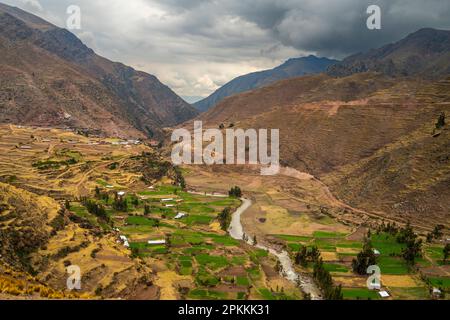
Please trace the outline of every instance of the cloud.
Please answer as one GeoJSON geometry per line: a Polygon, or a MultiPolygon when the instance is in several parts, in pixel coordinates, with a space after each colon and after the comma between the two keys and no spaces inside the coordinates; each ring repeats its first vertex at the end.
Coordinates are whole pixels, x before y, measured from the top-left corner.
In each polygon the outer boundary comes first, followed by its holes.
{"type": "Polygon", "coordinates": [[[446,0],[234,0],[111,0],[107,1],[77,0],[5,0],[10,4],[16,5],[34,13],[61,27],[65,27],[67,17],[66,8],[73,4],[80,6],[82,15],[82,30],[73,32],[100,54],[112,60],[119,61],[155,75],[181,95],[190,96],[206,96],[218,87],[235,77],[250,72],[273,67],[289,58],[312,54],[339,58],[398,40],[422,27],[450,29],[450,3],[446,0]],[[366,28],[367,7],[373,4],[380,5],[382,12],[382,30],[371,31],[366,28]]]}
{"type": "Polygon", "coordinates": [[[43,11],[43,7],[42,6],[38,0],[21,0],[20,2],[22,6],[25,10],[27,10],[35,12],[41,12],[43,11]]]}

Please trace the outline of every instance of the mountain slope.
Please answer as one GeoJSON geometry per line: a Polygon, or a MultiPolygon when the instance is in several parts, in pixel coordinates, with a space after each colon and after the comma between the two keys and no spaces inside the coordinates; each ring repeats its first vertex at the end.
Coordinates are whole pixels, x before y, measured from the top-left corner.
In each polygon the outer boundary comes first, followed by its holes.
{"type": "Polygon", "coordinates": [[[144,290],[143,281],[151,271],[148,267],[130,259],[128,253],[117,246],[114,236],[110,235],[102,235],[98,230],[82,228],[79,224],[73,222],[73,215],[66,210],[62,209],[60,204],[53,199],[48,197],[35,195],[26,191],[0,182],[0,287],[5,294],[24,295],[33,298],[66,298],[72,296],[81,295],[88,299],[96,296],[95,290],[102,283],[107,284],[107,289],[102,291],[102,295],[109,297],[135,297],[138,292],[144,290]],[[68,275],[66,267],[71,260],[80,267],[83,273],[82,293],[71,293],[67,291],[66,283],[68,275]],[[121,261],[116,264],[106,263],[90,253],[95,249],[99,254],[106,253],[112,261],[121,261]],[[123,283],[119,283],[113,280],[119,276],[123,283]],[[112,273],[116,275],[111,278],[112,273]]]}
{"type": "Polygon", "coordinates": [[[450,73],[450,31],[424,28],[395,43],[384,46],[378,49],[373,49],[366,53],[361,53],[348,57],[341,62],[329,67],[328,74],[335,76],[347,76],[355,73],[372,71],[379,72],[392,76],[409,76],[418,75],[422,77],[432,78],[436,78],[450,73]]]}
{"type": "Polygon", "coordinates": [[[1,78],[0,110],[2,110],[0,121],[20,124],[43,125],[55,125],[88,129],[112,135],[140,137],[159,135],[163,127],[174,125],[194,117],[198,112],[164,85],[155,77],[146,73],[137,71],[120,63],[115,63],[97,55],[74,35],[67,30],[58,28],[42,20],[19,9],[0,5],[0,50],[2,58],[0,66],[1,78]]]}
{"type": "MultiPolygon", "coordinates": [[[[440,130],[434,130],[439,115],[443,112],[450,117],[450,69],[432,67],[440,64],[449,52],[441,37],[420,38],[414,41],[416,47],[427,47],[417,59],[428,63],[420,70],[410,70],[415,76],[405,76],[400,73],[380,72],[351,72],[346,76],[335,77],[326,74],[312,75],[280,81],[269,86],[226,98],[214,108],[198,117],[204,121],[204,127],[223,127],[280,129],[280,163],[310,173],[323,180],[336,195],[353,206],[369,211],[376,215],[394,217],[400,221],[412,220],[430,228],[438,222],[450,221],[448,208],[450,172],[448,140],[448,125],[440,130]]],[[[406,67],[393,59],[394,54],[411,52],[411,36],[400,42],[390,56],[397,68],[406,67]]],[[[379,58],[369,59],[367,63],[379,64],[379,58]]],[[[193,128],[190,122],[186,127],[193,128]]]]}
{"type": "Polygon", "coordinates": [[[331,65],[338,62],[338,61],[325,58],[319,58],[312,56],[290,59],[283,64],[273,69],[247,74],[234,79],[220,88],[208,97],[194,104],[197,109],[201,111],[206,111],[216,105],[226,97],[246,91],[262,87],[283,79],[292,78],[309,74],[314,74],[323,72],[331,65]]]}

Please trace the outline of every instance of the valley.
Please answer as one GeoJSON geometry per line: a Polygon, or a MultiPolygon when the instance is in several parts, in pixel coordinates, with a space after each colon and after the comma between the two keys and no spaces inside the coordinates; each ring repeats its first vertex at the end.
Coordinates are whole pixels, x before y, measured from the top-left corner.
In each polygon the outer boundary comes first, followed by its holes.
{"type": "MultiPolygon", "coordinates": [[[[442,300],[450,300],[450,31],[423,27],[381,47],[337,59],[308,56],[292,58],[277,67],[240,76],[230,81],[240,70],[258,70],[279,54],[311,52],[284,48],[258,49],[263,59],[250,66],[251,56],[230,62],[216,54],[206,57],[182,46],[206,38],[205,32],[199,37],[175,43],[180,65],[168,61],[160,38],[150,44],[130,32],[122,41],[132,64],[157,71],[175,90],[195,96],[208,92],[209,96],[191,106],[153,75],[100,56],[79,39],[89,37],[84,33],[73,33],[18,8],[0,4],[0,300],[442,300]],[[162,55],[153,62],[129,52],[138,39],[148,52],[162,55]],[[183,68],[183,59],[188,59],[189,70],[183,68]],[[202,67],[194,64],[200,55],[202,67]]],[[[241,30],[231,42],[219,43],[220,37],[207,49],[207,53],[241,41],[241,30]]],[[[121,56],[120,48],[109,48],[112,57],[121,56]]],[[[100,40],[111,46],[113,33],[100,40]]],[[[160,18],[162,24],[173,16],[167,13],[160,18]]],[[[221,37],[236,33],[228,28],[221,37]]]]}
{"type": "Polygon", "coordinates": [[[226,208],[235,209],[240,205],[238,199],[183,190],[173,184],[177,174],[150,148],[141,143],[112,139],[90,138],[62,130],[5,125],[0,127],[1,165],[0,178],[2,182],[1,186],[15,197],[32,197],[26,202],[28,206],[41,201],[44,206],[43,213],[36,216],[32,210],[26,209],[31,219],[35,219],[46,228],[33,230],[24,258],[15,255],[21,251],[14,239],[36,222],[16,221],[14,217],[20,210],[17,201],[0,194],[2,248],[1,267],[8,276],[0,287],[3,294],[31,298],[68,298],[70,294],[65,287],[68,275],[64,269],[71,264],[79,266],[82,272],[82,290],[73,298],[150,299],[225,299],[302,299],[302,294],[298,288],[275,271],[276,259],[265,251],[231,238],[221,228],[216,216],[226,208]],[[33,281],[44,282],[56,291],[49,296],[28,293],[33,281]],[[22,290],[8,289],[16,281],[23,281],[22,290]],[[35,280],[29,280],[32,273],[35,280]]]}

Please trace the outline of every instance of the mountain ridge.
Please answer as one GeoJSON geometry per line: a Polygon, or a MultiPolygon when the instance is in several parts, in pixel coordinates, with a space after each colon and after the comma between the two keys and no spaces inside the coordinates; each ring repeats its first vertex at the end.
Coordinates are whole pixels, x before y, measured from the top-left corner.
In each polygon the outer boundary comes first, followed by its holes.
{"type": "Polygon", "coordinates": [[[337,63],[338,61],[322,57],[321,58],[311,55],[306,57],[294,58],[289,59],[282,64],[272,69],[254,72],[237,77],[221,87],[208,97],[193,104],[199,111],[206,111],[227,97],[240,93],[265,86],[280,80],[311,74],[320,73],[326,71],[327,67],[332,64],[337,63]]]}
{"type": "MultiPolygon", "coordinates": [[[[325,182],[332,192],[349,205],[369,211],[381,217],[395,217],[399,221],[411,220],[430,227],[449,216],[448,208],[450,172],[450,165],[448,153],[448,125],[438,129],[435,125],[441,114],[450,116],[450,69],[445,67],[450,61],[444,59],[450,51],[439,37],[429,37],[425,35],[436,32],[425,29],[399,42],[345,59],[342,68],[347,73],[337,74],[324,73],[282,80],[265,87],[231,96],[197,118],[204,122],[204,128],[227,128],[280,129],[280,164],[311,174],[325,182]],[[407,67],[410,56],[418,56],[419,61],[431,60],[410,72],[405,73],[397,71],[407,67]],[[366,58],[366,65],[379,67],[368,70],[355,62],[355,57],[369,57],[374,54],[374,59],[366,58]],[[381,68],[392,63],[395,69],[381,68]],[[382,52],[386,54],[387,60],[381,60],[382,52]]],[[[190,121],[183,126],[192,129],[190,121]]],[[[329,68],[335,70],[339,64],[329,68]]]]}
{"type": "Polygon", "coordinates": [[[391,43],[376,49],[372,49],[366,52],[352,55],[346,58],[341,62],[329,67],[327,73],[332,76],[343,77],[356,73],[365,72],[379,72],[391,76],[410,76],[419,75],[423,77],[431,77],[437,78],[450,73],[450,35],[450,31],[427,28],[423,28],[394,43],[391,43]]]}
{"type": "Polygon", "coordinates": [[[41,117],[42,125],[58,125],[63,127],[80,128],[95,131],[99,130],[108,135],[117,135],[125,137],[159,137],[164,127],[172,126],[194,117],[199,113],[153,75],[136,70],[121,63],[111,61],[98,55],[68,30],[59,28],[19,9],[4,5],[0,7],[0,23],[2,31],[0,35],[0,51],[5,58],[0,66],[3,93],[0,97],[0,109],[4,109],[4,115],[0,117],[0,122],[39,125],[33,114],[37,112],[35,104],[40,104],[45,106],[37,113],[46,115],[41,117]],[[32,103],[39,95],[42,100],[32,103]]]}

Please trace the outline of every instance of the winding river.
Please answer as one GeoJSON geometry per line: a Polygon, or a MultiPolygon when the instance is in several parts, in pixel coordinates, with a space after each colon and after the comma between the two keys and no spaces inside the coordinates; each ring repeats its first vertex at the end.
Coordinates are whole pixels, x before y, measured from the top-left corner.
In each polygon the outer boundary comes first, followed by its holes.
{"type": "MultiPolygon", "coordinates": [[[[272,248],[267,247],[257,243],[256,247],[265,250],[277,257],[280,262],[282,269],[282,273],[284,277],[295,284],[299,284],[304,292],[310,294],[312,299],[316,300],[320,298],[320,292],[314,283],[311,278],[298,274],[293,267],[293,263],[287,251],[283,251],[279,252],[272,248]]],[[[252,201],[241,197],[242,204],[233,214],[231,223],[228,231],[231,237],[237,240],[243,240],[245,232],[241,223],[241,215],[252,205],[252,201]]],[[[251,239],[249,239],[247,244],[254,245],[251,239]]]]}

